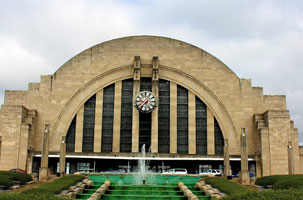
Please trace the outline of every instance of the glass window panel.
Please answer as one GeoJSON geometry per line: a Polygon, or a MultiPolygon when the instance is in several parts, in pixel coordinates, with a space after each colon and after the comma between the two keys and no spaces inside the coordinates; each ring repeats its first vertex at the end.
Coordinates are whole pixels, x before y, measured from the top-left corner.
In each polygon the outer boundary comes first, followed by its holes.
{"type": "Polygon", "coordinates": [[[133,105],[132,107],[133,89],[133,79],[122,80],[122,100],[121,115],[120,136],[120,151],[123,152],[131,152],[132,132],[132,113],[133,105]]]}
{"type": "Polygon", "coordinates": [[[179,85],[177,85],[177,152],[180,154],[188,154],[188,93],[187,89],[186,89],[179,85]]]}
{"type": "Polygon", "coordinates": [[[223,155],[224,141],[222,132],[220,127],[215,117],[214,119],[214,123],[215,139],[215,154],[218,155],[223,155]]]}
{"type": "Polygon", "coordinates": [[[75,150],[75,140],[76,124],[76,120],[77,116],[76,114],[72,121],[67,132],[66,139],[66,152],[74,152],[75,150]]]}
{"type": "Polygon", "coordinates": [[[83,129],[82,152],[93,152],[94,140],[94,135],[95,117],[95,111],[96,99],[96,95],[93,95],[90,99],[85,102],[84,107],[83,129]]]}
{"type": "Polygon", "coordinates": [[[195,99],[196,105],[196,154],[202,155],[206,155],[207,153],[207,112],[206,114],[207,107],[196,95],[196,101],[195,99]]]}
{"type": "Polygon", "coordinates": [[[169,153],[170,141],[170,82],[162,79],[160,79],[159,82],[159,99],[158,120],[158,152],[161,153],[169,153]]]}
{"type": "Polygon", "coordinates": [[[112,152],[113,130],[114,108],[114,98],[115,88],[115,84],[111,84],[103,89],[103,102],[102,121],[102,137],[101,152],[112,152]]]}

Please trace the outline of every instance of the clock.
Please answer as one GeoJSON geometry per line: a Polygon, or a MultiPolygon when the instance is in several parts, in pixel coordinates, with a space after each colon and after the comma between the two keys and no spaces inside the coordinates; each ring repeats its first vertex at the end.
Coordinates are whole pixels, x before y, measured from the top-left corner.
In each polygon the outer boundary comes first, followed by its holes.
{"type": "Polygon", "coordinates": [[[152,92],[148,91],[142,91],[136,96],[135,101],[135,106],[139,111],[144,113],[148,113],[154,110],[156,106],[156,98],[154,94],[152,92]]]}

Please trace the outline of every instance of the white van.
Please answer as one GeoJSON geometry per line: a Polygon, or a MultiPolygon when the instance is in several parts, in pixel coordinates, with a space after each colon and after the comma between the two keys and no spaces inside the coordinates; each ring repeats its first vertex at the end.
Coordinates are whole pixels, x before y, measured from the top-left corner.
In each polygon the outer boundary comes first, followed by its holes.
{"type": "Polygon", "coordinates": [[[199,174],[202,175],[207,175],[222,176],[223,174],[223,173],[221,169],[209,169],[205,172],[199,174]]]}
{"type": "Polygon", "coordinates": [[[165,174],[187,174],[187,170],[184,168],[174,168],[169,170],[166,172],[162,172],[165,174]]]}

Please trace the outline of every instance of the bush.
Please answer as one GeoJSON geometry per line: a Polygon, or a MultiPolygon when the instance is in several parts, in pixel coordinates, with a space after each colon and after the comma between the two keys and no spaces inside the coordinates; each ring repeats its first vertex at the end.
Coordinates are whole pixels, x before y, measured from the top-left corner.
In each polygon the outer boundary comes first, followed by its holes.
{"type": "Polygon", "coordinates": [[[248,191],[247,189],[236,183],[222,178],[209,178],[211,177],[205,179],[205,181],[206,183],[212,185],[212,187],[219,189],[222,192],[226,193],[227,195],[240,194],[247,193],[248,191]]]}
{"type": "Polygon", "coordinates": [[[278,182],[273,185],[273,189],[292,189],[290,188],[297,189],[303,189],[303,178],[294,178],[296,179],[291,179],[283,181],[278,182]]]}
{"type": "Polygon", "coordinates": [[[0,199],[3,200],[67,200],[66,198],[56,197],[52,194],[48,193],[32,194],[14,193],[0,193],[0,199]]]}
{"type": "Polygon", "coordinates": [[[4,176],[0,176],[0,185],[4,185],[5,190],[6,189],[10,188],[13,184],[12,180],[8,179],[8,177],[4,176]]]}
{"type": "Polygon", "coordinates": [[[224,200],[268,200],[303,200],[303,190],[293,189],[289,190],[270,190],[258,192],[249,192],[245,194],[241,194],[237,195],[237,194],[224,198],[224,200]]]}
{"type": "Polygon", "coordinates": [[[27,182],[32,180],[31,176],[27,174],[15,172],[9,171],[0,171],[0,185],[4,185],[5,187],[5,189],[7,189],[13,185],[13,181],[20,181],[22,185],[23,184],[27,182]]]}
{"type": "Polygon", "coordinates": [[[256,185],[264,186],[265,187],[269,185],[273,185],[279,182],[284,181],[295,179],[303,179],[303,175],[275,175],[273,176],[267,176],[260,178],[259,177],[256,181],[256,185]]]}
{"type": "Polygon", "coordinates": [[[63,190],[70,188],[68,187],[74,185],[78,182],[82,181],[84,177],[85,176],[79,175],[68,175],[70,176],[65,176],[61,178],[55,180],[49,183],[42,185],[41,186],[37,188],[24,191],[23,193],[28,194],[38,194],[43,193],[58,194],[63,190]]]}

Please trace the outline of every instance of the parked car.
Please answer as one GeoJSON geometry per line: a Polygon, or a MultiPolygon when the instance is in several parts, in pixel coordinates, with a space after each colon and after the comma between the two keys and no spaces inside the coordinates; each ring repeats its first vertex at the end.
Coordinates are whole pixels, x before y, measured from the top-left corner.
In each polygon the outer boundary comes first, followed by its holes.
{"type": "Polygon", "coordinates": [[[187,174],[187,170],[184,168],[174,168],[169,170],[166,172],[162,172],[165,174],[187,174]]]}
{"type": "MultiPolygon", "coordinates": [[[[232,177],[234,178],[238,178],[239,176],[239,174],[237,173],[235,174],[233,174],[232,177]]],[[[253,173],[249,173],[249,177],[254,177],[253,173]]]]}
{"type": "Polygon", "coordinates": [[[205,172],[200,173],[200,175],[207,175],[222,176],[223,175],[223,171],[220,169],[209,169],[205,172]]]}
{"type": "Polygon", "coordinates": [[[12,169],[8,170],[11,171],[21,173],[26,173],[24,174],[28,173],[24,170],[17,168],[12,169]]]}

